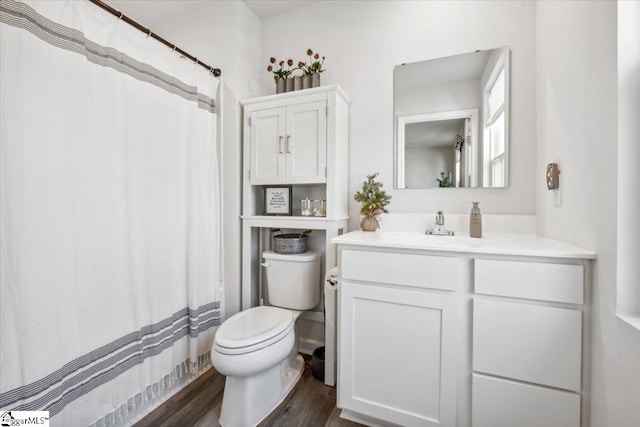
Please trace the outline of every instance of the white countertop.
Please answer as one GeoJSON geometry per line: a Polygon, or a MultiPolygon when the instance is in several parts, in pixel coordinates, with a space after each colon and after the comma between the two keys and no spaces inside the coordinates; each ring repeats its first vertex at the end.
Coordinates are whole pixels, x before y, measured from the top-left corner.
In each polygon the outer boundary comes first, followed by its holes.
{"type": "Polygon", "coordinates": [[[465,253],[501,255],[535,256],[557,258],[596,259],[596,254],[591,251],[559,241],[537,235],[527,234],[516,234],[488,233],[481,238],[470,238],[468,233],[461,233],[454,236],[432,236],[417,232],[372,232],[354,231],[331,239],[333,243],[339,245],[364,246],[386,248],[413,249],[465,253]]]}

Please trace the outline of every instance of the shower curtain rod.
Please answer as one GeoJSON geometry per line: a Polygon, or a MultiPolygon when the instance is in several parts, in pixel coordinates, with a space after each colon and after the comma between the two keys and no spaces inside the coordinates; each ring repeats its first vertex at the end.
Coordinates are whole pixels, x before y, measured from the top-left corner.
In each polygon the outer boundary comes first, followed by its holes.
{"type": "Polygon", "coordinates": [[[166,40],[154,33],[148,28],[146,28],[132,19],[126,16],[121,12],[113,8],[100,0],[88,0],[92,3],[110,13],[130,25],[172,49],[206,69],[216,77],[221,76],[221,70],[210,66],[166,40]]]}

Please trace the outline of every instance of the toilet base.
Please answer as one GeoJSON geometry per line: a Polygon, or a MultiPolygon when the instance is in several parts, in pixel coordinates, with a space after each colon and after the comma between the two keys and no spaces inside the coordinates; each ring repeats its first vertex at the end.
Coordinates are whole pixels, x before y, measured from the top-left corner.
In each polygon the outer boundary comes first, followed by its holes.
{"type": "Polygon", "coordinates": [[[274,410],[285,398],[300,378],[304,367],[304,360],[294,349],[284,361],[256,375],[242,378],[230,376],[226,377],[220,421],[222,427],[245,427],[256,426],[274,410]]]}

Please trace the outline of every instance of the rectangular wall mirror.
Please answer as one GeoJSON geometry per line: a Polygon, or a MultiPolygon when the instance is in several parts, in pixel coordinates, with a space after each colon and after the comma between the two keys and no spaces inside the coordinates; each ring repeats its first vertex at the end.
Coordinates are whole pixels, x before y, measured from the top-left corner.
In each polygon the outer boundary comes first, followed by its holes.
{"type": "Polygon", "coordinates": [[[465,188],[483,187],[488,188],[499,188],[508,186],[510,56],[509,48],[504,47],[442,58],[398,65],[394,70],[395,189],[418,189],[438,187],[465,188]]]}

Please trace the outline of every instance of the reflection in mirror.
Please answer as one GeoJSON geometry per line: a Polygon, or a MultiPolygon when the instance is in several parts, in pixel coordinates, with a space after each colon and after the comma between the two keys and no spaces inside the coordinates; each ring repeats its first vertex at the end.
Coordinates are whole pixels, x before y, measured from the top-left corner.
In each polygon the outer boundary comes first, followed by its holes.
{"type": "Polygon", "coordinates": [[[494,49],[398,66],[394,70],[394,107],[396,188],[469,187],[506,187],[508,174],[509,62],[509,48],[494,49]]]}
{"type": "Polygon", "coordinates": [[[403,152],[404,156],[398,159],[398,166],[405,170],[404,177],[404,188],[459,187],[477,187],[477,177],[473,172],[475,166],[473,162],[477,157],[476,149],[478,144],[472,143],[477,131],[478,109],[471,109],[440,113],[430,113],[398,117],[398,138],[399,152],[403,152]]]}

